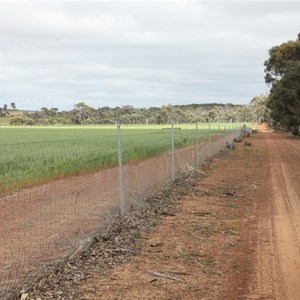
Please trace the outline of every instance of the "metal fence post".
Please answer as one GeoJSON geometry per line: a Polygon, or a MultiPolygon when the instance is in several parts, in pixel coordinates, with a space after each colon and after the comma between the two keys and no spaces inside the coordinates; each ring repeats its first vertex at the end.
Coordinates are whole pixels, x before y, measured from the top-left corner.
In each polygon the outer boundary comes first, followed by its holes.
{"type": "Polygon", "coordinates": [[[118,152],[118,162],[119,178],[119,182],[120,204],[120,208],[121,216],[123,216],[125,212],[125,208],[124,191],[123,169],[122,166],[122,152],[121,133],[121,129],[119,123],[117,126],[117,134],[118,152]]]}
{"type": "Polygon", "coordinates": [[[174,133],[174,123],[172,122],[171,138],[172,148],[172,155],[171,153],[172,159],[172,181],[175,181],[175,150],[174,133]]]}
{"type": "Polygon", "coordinates": [[[196,123],[196,165],[198,165],[200,160],[199,157],[199,134],[198,123],[196,123]]]}
{"type": "Polygon", "coordinates": [[[208,148],[209,154],[210,156],[212,155],[212,151],[211,136],[211,126],[209,123],[208,128],[208,148]]]}

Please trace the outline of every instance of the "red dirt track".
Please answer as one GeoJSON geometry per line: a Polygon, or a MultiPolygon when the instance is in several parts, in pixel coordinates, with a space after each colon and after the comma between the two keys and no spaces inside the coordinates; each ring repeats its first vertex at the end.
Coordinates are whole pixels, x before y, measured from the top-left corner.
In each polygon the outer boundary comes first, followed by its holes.
{"type": "Polygon", "coordinates": [[[300,299],[300,286],[299,282],[300,278],[300,140],[281,134],[272,133],[265,130],[264,137],[266,150],[268,154],[268,159],[262,171],[265,175],[264,186],[262,193],[261,201],[257,202],[258,214],[258,236],[255,275],[251,287],[253,291],[249,295],[249,299],[278,299],[293,300],[300,299]]]}

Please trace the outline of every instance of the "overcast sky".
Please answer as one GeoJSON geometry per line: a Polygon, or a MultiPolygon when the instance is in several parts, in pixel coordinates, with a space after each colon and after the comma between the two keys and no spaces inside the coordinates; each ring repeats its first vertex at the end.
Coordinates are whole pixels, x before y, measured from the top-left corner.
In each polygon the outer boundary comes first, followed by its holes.
{"type": "Polygon", "coordinates": [[[268,88],[264,82],[264,62],[268,57],[268,50],[272,47],[288,40],[295,40],[300,29],[300,2],[274,1],[130,1],[37,1],[33,2],[25,1],[0,1],[0,106],[6,103],[16,102],[18,108],[29,109],[38,109],[42,107],[56,107],[62,110],[72,108],[74,104],[82,101],[93,107],[132,105],[138,107],[160,106],[164,104],[182,104],[212,102],[247,104],[254,96],[267,92],[268,88]]]}

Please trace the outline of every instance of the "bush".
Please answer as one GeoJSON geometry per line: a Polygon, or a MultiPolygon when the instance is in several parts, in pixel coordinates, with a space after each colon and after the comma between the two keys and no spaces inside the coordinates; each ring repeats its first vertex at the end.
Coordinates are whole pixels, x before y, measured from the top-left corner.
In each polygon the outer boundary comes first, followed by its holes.
{"type": "Polygon", "coordinates": [[[22,125],[26,122],[25,121],[22,117],[11,117],[9,121],[9,124],[11,125],[20,126],[18,125],[22,125]]]}

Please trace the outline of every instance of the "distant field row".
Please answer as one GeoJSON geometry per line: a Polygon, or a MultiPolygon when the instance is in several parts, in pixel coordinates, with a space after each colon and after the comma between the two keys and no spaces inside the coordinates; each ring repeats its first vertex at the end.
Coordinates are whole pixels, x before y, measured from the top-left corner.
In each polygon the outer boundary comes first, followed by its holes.
{"type": "MultiPolygon", "coordinates": [[[[76,126],[71,127],[0,127],[0,192],[9,191],[13,189],[25,187],[72,175],[81,174],[95,171],[112,166],[117,165],[117,135],[116,126],[76,126]]],[[[123,161],[126,162],[143,159],[160,154],[171,148],[171,125],[158,126],[154,125],[140,125],[138,126],[122,126],[123,161]]],[[[188,125],[175,125],[175,147],[184,147],[192,145],[196,142],[196,134],[195,125],[188,125]]],[[[211,134],[222,134],[226,131],[233,130],[242,124],[211,124],[211,134]]],[[[208,140],[208,124],[200,124],[199,129],[200,141],[208,140]]]]}

